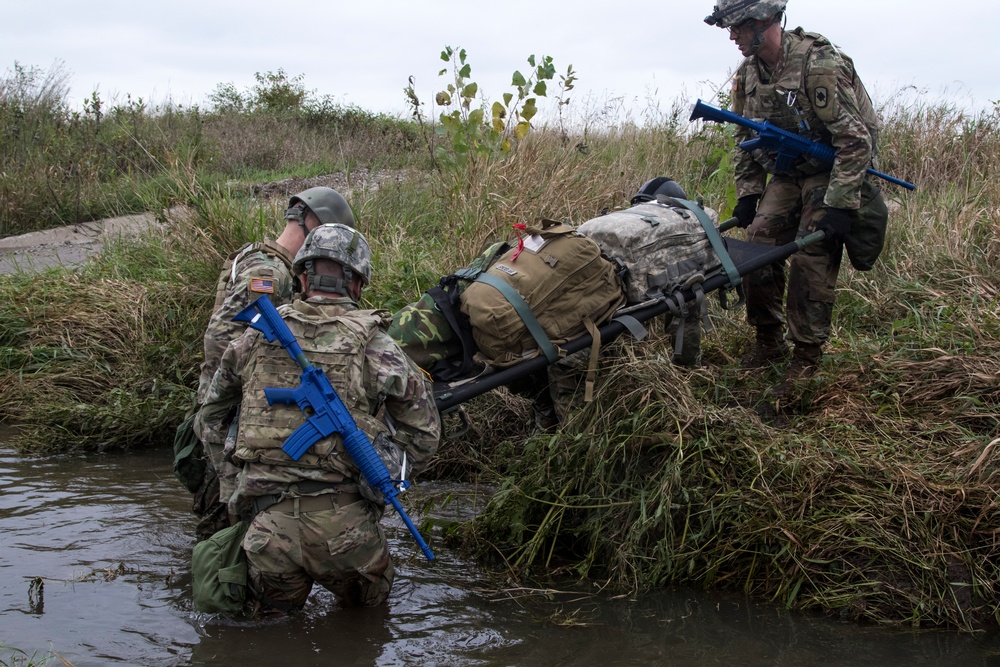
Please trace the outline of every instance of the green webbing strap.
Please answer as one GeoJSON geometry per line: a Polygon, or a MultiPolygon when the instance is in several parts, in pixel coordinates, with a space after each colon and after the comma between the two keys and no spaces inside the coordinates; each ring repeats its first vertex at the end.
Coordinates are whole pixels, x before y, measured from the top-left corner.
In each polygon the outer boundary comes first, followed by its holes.
{"type": "Polygon", "coordinates": [[[613,319],[613,321],[621,323],[631,334],[636,340],[641,341],[645,339],[648,335],[648,330],[635,318],[630,315],[622,315],[613,319]]]}
{"type": "Polygon", "coordinates": [[[473,281],[484,271],[481,268],[465,267],[454,272],[453,274],[455,277],[469,281],[473,281]]]}
{"type": "Polygon", "coordinates": [[[727,275],[730,283],[729,287],[736,288],[741,285],[742,279],[733,261],[729,256],[720,233],[704,210],[694,202],[687,200],[674,198],[676,201],[695,214],[701,224],[727,275]]]}
{"type": "Polygon", "coordinates": [[[555,347],[549,339],[528,305],[513,287],[501,279],[488,273],[483,273],[475,280],[493,287],[499,291],[515,310],[549,362],[554,363],[560,359],[555,347]]]}

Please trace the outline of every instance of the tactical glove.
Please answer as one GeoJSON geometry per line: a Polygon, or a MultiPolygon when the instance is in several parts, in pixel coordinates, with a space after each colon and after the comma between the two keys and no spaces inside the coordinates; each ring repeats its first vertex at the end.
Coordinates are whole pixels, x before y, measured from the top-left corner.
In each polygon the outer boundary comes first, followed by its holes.
{"type": "Polygon", "coordinates": [[[831,252],[842,244],[851,230],[854,216],[852,211],[845,209],[827,207],[823,209],[815,225],[816,231],[822,231],[826,234],[823,242],[825,247],[831,252]]]}
{"type": "Polygon", "coordinates": [[[761,195],[745,195],[739,199],[733,210],[733,216],[737,218],[739,228],[748,228],[752,223],[756,214],[757,208],[761,195]]]}

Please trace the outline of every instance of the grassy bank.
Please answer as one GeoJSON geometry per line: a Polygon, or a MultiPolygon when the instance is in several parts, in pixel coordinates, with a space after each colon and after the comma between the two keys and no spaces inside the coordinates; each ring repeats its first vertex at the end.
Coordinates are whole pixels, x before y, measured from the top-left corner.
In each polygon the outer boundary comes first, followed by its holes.
{"type": "MultiPolygon", "coordinates": [[[[917,192],[887,191],[893,206],[888,246],[877,268],[866,274],[843,270],[829,357],[797,401],[777,416],[760,410],[758,400],[775,375],[739,371],[736,362],[750,338],[740,313],[713,311],[717,330],[706,338],[705,367],[690,372],[669,366],[666,341],[617,344],[606,354],[596,401],[582,409],[556,435],[532,435],[528,406],[501,390],[469,405],[475,428],[465,439],[445,443],[433,474],[485,479],[501,488],[482,516],[464,529],[465,545],[524,579],[563,574],[593,578],[628,591],[675,583],[738,589],[800,608],[821,609],[868,621],[967,628],[997,623],[998,450],[1000,431],[1000,186],[990,177],[1000,166],[1000,119],[995,112],[971,116],[943,106],[886,109],[882,169],[917,182],[917,192]]],[[[311,127],[302,114],[283,117],[232,107],[212,117],[183,114],[186,140],[168,141],[140,189],[144,202],[188,204],[190,213],[161,234],[112,248],[82,271],[0,277],[0,420],[23,427],[18,446],[33,451],[113,448],[166,443],[190,403],[217,270],[224,256],[248,240],[276,231],[284,200],[259,200],[218,185],[227,178],[317,174],[324,168],[391,165],[406,175],[376,189],[354,188],[350,199],[376,254],[368,304],[396,309],[475,255],[486,240],[509,236],[510,225],[542,215],[579,222],[626,203],[639,183],[669,173],[708,205],[727,213],[733,203],[729,136],[719,129],[693,135],[682,118],[643,127],[615,126],[576,134],[538,127],[509,154],[474,159],[457,172],[432,171],[420,127],[401,122],[382,144],[372,145],[371,125],[311,127]],[[237,148],[264,138],[285,152],[255,152],[237,148]]],[[[136,183],[127,180],[97,181],[123,203],[136,183]]],[[[32,217],[59,222],[62,214],[4,218],[10,230],[32,217]]],[[[162,128],[128,140],[157,154],[140,136],[167,137],[162,128]]],[[[17,207],[12,184],[1,200],[9,212],[17,207]]],[[[163,123],[162,112],[135,123],[163,123]]]]}

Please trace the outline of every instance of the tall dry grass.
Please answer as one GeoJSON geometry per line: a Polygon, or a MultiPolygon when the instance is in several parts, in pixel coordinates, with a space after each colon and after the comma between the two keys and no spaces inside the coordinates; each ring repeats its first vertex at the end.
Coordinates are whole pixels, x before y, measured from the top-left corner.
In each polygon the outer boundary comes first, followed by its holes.
{"type": "Polygon", "coordinates": [[[313,99],[303,88],[296,106],[258,106],[244,111],[133,99],[103,98],[96,90],[84,102],[82,110],[72,110],[68,103],[67,73],[59,63],[48,71],[17,65],[0,80],[0,237],[125,214],[165,208],[186,194],[175,187],[177,174],[195,174],[204,187],[236,180],[269,180],[293,174],[306,176],[365,167],[399,166],[413,161],[418,136],[414,125],[402,119],[313,99]]]}
{"type": "MultiPolygon", "coordinates": [[[[946,107],[900,109],[886,121],[882,167],[919,184],[915,193],[886,189],[893,209],[888,246],[876,270],[865,274],[843,269],[830,352],[822,371],[778,417],[761,405],[762,394],[777,375],[740,372],[734,365],[749,336],[739,314],[714,313],[718,330],[707,340],[706,367],[690,373],[668,366],[666,344],[622,344],[604,360],[598,397],[557,434],[531,437],[509,462],[496,497],[469,530],[467,545],[503,564],[516,579],[560,573],[597,578],[633,591],[672,582],[735,588],[798,608],[817,608],[875,622],[974,628],[998,622],[997,497],[1000,487],[1000,307],[997,250],[1000,239],[1000,191],[989,176],[1000,153],[1000,119],[995,112],[974,116],[946,107]]],[[[664,171],[683,174],[683,184],[711,205],[728,199],[718,175],[727,173],[726,159],[716,160],[719,136],[683,138],[664,171]]],[[[628,185],[614,179],[640,150],[631,141],[615,152],[604,181],[620,194],[628,185]]],[[[549,179],[538,200],[556,201],[564,181],[549,179]]],[[[559,173],[548,164],[539,164],[539,173],[559,173]]]]}

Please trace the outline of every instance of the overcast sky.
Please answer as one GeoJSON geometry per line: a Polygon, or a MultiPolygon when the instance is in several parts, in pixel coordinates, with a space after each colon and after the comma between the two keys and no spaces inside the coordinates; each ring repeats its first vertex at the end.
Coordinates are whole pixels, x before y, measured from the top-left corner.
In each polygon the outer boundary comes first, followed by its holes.
{"type": "MultiPolygon", "coordinates": [[[[481,93],[494,102],[509,90],[511,72],[528,69],[525,60],[529,54],[552,56],[560,73],[572,64],[579,77],[574,104],[592,114],[608,105],[640,119],[658,104],[667,109],[672,102],[711,98],[741,58],[725,31],[703,24],[714,0],[505,1],[492,3],[450,0],[286,0],[279,2],[236,0],[0,0],[0,71],[9,71],[15,63],[49,69],[58,60],[72,76],[70,100],[76,106],[96,88],[104,99],[124,99],[126,94],[155,102],[200,103],[221,83],[233,83],[240,91],[254,84],[254,73],[283,70],[290,76],[303,75],[305,88],[372,111],[405,114],[403,90],[412,74],[421,99],[430,100],[441,86],[439,53],[445,45],[465,48],[481,93]]],[[[826,35],[851,56],[877,104],[904,92],[910,99],[945,100],[964,109],[991,109],[1000,96],[997,68],[1000,61],[1000,4],[993,0],[789,0],[787,28],[800,26],[826,35]]]]}

